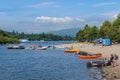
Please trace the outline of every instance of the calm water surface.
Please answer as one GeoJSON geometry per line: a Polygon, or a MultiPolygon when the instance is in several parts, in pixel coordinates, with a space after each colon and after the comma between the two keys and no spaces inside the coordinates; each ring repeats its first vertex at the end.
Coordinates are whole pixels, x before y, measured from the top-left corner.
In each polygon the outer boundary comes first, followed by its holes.
{"type": "MultiPolygon", "coordinates": [[[[96,68],[87,68],[86,65],[87,60],[78,59],[77,55],[75,54],[67,54],[63,52],[63,49],[51,49],[53,48],[46,50],[8,50],[7,47],[9,45],[3,45],[5,46],[0,46],[0,80],[94,80],[93,74],[94,75],[95,75],[94,72],[98,73],[96,74],[97,78],[100,78],[97,80],[101,80],[101,70],[96,68]]],[[[48,45],[63,43],[65,42],[57,42],[36,42],[22,43],[22,45],[25,45],[34,43],[38,43],[42,45],[48,45]]]]}

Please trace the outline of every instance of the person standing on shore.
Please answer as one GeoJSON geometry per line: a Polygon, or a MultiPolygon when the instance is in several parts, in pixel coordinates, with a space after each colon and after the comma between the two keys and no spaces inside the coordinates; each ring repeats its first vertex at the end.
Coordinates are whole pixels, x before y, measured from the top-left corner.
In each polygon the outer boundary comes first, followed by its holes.
{"type": "Polygon", "coordinates": [[[118,66],[118,62],[117,64],[118,59],[118,55],[116,54],[114,54],[114,57],[115,65],[118,66]]]}
{"type": "Polygon", "coordinates": [[[110,57],[110,62],[113,67],[114,67],[114,57],[112,53],[110,57]]]}

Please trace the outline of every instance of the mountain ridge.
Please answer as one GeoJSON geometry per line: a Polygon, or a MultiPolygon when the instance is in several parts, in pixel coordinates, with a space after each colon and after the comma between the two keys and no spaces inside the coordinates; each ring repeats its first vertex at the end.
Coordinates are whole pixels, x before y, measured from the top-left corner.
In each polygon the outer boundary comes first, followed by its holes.
{"type": "Polygon", "coordinates": [[[49,32],[55,35],[65,36],[66,35],[70,36],[75,37],[77,32],[82,29],[80,28],[69,28],[71,29],[66,29],[57,31],[49,32]]]}

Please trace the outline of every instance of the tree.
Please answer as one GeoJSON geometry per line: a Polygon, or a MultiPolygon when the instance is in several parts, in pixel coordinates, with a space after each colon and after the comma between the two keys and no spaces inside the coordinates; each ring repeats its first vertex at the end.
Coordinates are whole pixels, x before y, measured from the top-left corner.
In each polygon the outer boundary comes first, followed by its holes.
{"type": "Polygon", "coordinates": [[[98,27],[94,26],[92,28],[91,26],[90,35],[90,39],[93,40],[94,40],[99,37],[98,35],[99,31],[98,27]]]}
{"type": "Polygon", "coordinates": [[[99,30],[96,26],[91,27],[87,25],[85,25],[84,29],[79,31],[76,35],[76,38],[79,40],[83,39],[88,40],[94,40],[96,38],[101,37],[106,38],[110,38],[112,42],[116,42],[120,43],[120,14],[118,14],[117,18],[112,22],[107,21],[109,20],[104,21],[99,30]]]}
{"type": "Polygon", "coordinates": [[[86,24],[83,31],[85,33],[83,34],[85,39],[88,40],[90,39],[90,26],[87,24],[86,24]]]}
{"type": "Polygon", "coordinates": [[[79,30],[79,31],[76,36],[76,39],[80,40],[78,41],[83,41],[84,39],[84,35],[83,30],[79,30]]]}
{"type": "Polygon", "coordinates": [[[8,32],[1,30],[0,31],[0,36],[8,36],[8,32]]]}
{"type": "Polygon", "coordinates": [[[120,14],[118,14],[117,19],[116,18],[113,22],[113,24],[111,28],[111,37],[114,42],[120,42],[119,39],[120,39],[119,34],[120,36],[119,28],[120,30],[120,14]]]}
{"type": "Polygon", "coordinates": [[[100,28],[100,36],[104,38],[109,38],[110,31],[111,27],[111,22],[110,22],[106,20],[106,22],[105,20],[100,28]]]}

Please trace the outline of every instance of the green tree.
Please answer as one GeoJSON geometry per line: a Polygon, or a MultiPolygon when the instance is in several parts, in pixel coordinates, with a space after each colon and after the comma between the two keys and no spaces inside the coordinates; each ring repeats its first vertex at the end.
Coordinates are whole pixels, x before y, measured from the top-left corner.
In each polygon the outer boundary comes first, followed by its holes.
{"type": "Polygon", "coordinates": [[[87,24],[86,24],[83,31],[85,33],[83,34],[85,39],[88,40],[90,40],[90,31],[91,29],[89,25],[87,24]]]}
{"type": "Polygon", "coordinates": [[[76,37],[76,39],[80,40],[78,41],[83,41],[84,39],[84,35],[83,30],[79,30],[79,32],[77,32],[76,37]]]}
{"type": "Polygon", "coordinates": [[[119,38],[120,33],[119,31],[120,27],[120,14],[118,14],[117,19],[116,18],[113,22],[113,24],[111,28],[111,39],[115,42],[116,42],[120,43],[120,39],[119,41],[120,37],[119,38]]]}
{"type": "Polygon", "coordinates": [[[0,36],[8,36],[8,32],[1,30],[0,31],[0,36]]]}
{"type": "Polygon", "coordinates": [[[90,39],[93,40],[94,40],[99,37],[98,35],[99,31],[98,27],[94,26],[92,28],[91,26],[90,33],[90,39]]]}
{"type": "Polygon", "coordinates": [[[111,27],[111,22],[110,22],[106,20],[106,22],[105,20],[100,28],[100,36],[104,38],[109,38],[110,31],[111,27]]]}

